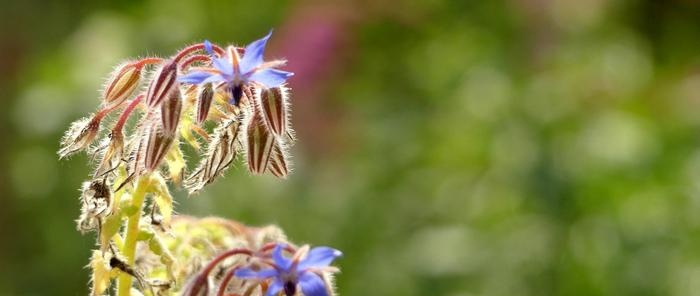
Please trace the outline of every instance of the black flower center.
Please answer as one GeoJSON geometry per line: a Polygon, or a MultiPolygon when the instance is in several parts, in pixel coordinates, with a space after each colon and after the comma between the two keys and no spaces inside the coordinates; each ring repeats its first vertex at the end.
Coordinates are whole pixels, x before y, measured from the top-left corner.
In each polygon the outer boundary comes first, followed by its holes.
{"type": "Polygon", "coordinates": [[[231,88],[233,103],[237,107],[243,94],[243,89],[241,85],[234,85],[232,89],[231,88]]]}
{"type": "Polygon", "coordinates": [[[291,281],[286,281],[288,282],[285,282],[284,288],[286,296],[293,296],[296,292],[296,285],[295,283],[291,281]]]}

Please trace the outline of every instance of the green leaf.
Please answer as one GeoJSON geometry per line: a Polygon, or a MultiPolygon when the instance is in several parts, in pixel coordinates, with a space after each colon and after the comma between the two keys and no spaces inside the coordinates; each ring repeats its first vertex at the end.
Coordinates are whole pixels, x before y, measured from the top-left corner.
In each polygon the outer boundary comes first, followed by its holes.
{"type": "Polygon", "coordinates": [[[103,249],[106,249],[110,241],[115,234],[117,234],[121,226],[121,215],[112,215],[104,219],[100,233],[100,242],[103,249]]]}
{"type": "Polygon", "coordinates": [[[137,241],[150,241],[154,236],[155,235],[153,231],[149,229],[140,229],[137,235],[137,241]]]}
{"type": "Polygon", "coordinates": [[[154,195],[153,197],[155,202],[158,207],[159,211],[163,218],[162,223],[164,227],[169,227],[170,223],[172,219],[173,209],[173,199],[168,189],[167,184],[164,178],[158,174],[154,174],[152,178],[153,182],[154,195]]]}

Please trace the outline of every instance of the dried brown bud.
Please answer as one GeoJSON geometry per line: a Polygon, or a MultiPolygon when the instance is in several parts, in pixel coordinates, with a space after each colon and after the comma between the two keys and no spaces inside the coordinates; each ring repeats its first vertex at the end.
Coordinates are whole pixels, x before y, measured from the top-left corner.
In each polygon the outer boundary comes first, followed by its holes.
{"type": "Polygon", "coordinates": [[[92,143],[99,132],[100,124],[102,117],[98,114],[94,116],[83,118],[77,121],[73,122],[61,141],[61,147],[58,153],[61,159],[65,157],[84,149],[92,143]]]}
{"type": "Polygon", "coordinates": [[[284,136],[287,130],[289,113],[289,100],[288,89],[283,86],[260,90],[256,90],[256,92],[261,94],[256,94],[257,103],[265,123],[272,132],[277,136],[284,136]]]}
{"type": "Polygon", "coordinates": [[[167,61],[156,73],[148,88],[146,99],[146,103],[149,108],[153,108],[162,102],[170,93],[173,89],[177,87],[177,63],[173,61],[167,61]]]}
{"type": "Polygon", "coordinates": [[[207,119],[212,102],[213,101],[214,93],[211,83],[207,83],[202,87],[198,97],[197,104],[197,115],[196,122],[200,125],[207,119]]]}
{"type": "Polygon", "coordinates": [[[102,159],[94,174],[94,177],[102,176],[116,168],[121,161],[124,151],[124,136],[121,130],[118,131],[114,130],[109,134],[108,145],[106,149],[102,155],[102,159]]]}
{"type": "Polygon", "coordinates": [[[103,95],[103,105],[104,109],[112,109],[117,107],[133,94],[134,90],[138,87],[141,77],[142,67],[136,63],[127,63],[117,68],[112,74],[106,85],[103,95]]]}
{"type": "Polygon", "coordinates": [[[236,156],[239,131],[240,127],[240,122],[237,118],[224,121],[214,132],[214,136],[208,147],[207,152],[195,171],[187,180],[186,186],[191,194],[197,192],[204,186],[212,182],[227,169],[236,156]]]}
{"type": "Polygon", "coordinates": [[[182,100],[179,88],[178,88],[176,82],[176,86],[170,92],[166,98],[161,105],[161,110],[160,115],[163,128],[163,133],[169,136],[174,135],[178,127],[179,122],[182,108],[182,100]]]}
{"type": "Polygon", "coordinates": [[[105,180],[93,180],[92,182],[83,182],[81,197],[82,205],[80,218],[78,220],[78,229],[82,232],[88,231],[97,228],[97,219],[106,217],[112,213],[112,203],[113,201],[109,183],[105,180]]]}
{"type": "Polygon", "coordinates": [[[136,135],[134,135],[133,144],[129,144],[130,148],[129,157],[126,162],[127,166],[126,167],[128,175],[129,177],[118,187],[120,188],[130,181],[133,177],[141,175],[141,174],[145,169],[144,161],[150,128],[150,124],[148,122],[138,128],[136,135]]]}
{"type": "Polygon", "coordinates": [[[271,153],[275,142],[275,138],[268,130],[263,122],[261,114],[253,107],[254,111],[250,116],[246,125],[246,142],[247,162],[249,171],[254,174],[261,174],[265,172],[270,159],[271,153]]]}

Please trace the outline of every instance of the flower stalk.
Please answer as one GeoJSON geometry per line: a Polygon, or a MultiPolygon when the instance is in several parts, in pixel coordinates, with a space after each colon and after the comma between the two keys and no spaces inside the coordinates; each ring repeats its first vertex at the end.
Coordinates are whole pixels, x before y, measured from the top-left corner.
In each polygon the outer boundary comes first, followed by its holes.
{"type": "MultiPolygon", "coordinates": [[[[141,218],[141,214],[147,191],[150,184],[148,175],[144,175],[136,181],[137,185],[135,190],[131,197],[131,207],[135,209],[133,214],[129,215],[127,219],[127,225],[126,232],[121,252],[126,259],[126,264],[133,265],[135,262],[135,255],[137,238],[139,231],[139,226],[141,218]]],[[[117,288],[118,296],[130,296],[130,292],[133,280],[133,276],[123,273],[119,275],[117,288]]]]}

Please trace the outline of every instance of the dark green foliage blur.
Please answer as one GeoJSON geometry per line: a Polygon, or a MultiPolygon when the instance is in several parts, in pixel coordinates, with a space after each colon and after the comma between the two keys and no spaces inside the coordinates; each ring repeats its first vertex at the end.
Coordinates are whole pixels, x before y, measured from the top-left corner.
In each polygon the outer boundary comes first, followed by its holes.
{"type": "Polygon", "coordinates": [[[92,169],[84,155],[57,161],[58,140],[70,122],[97,109],[100,86],[115,64],[129,57],[171,54],[182,46],[205,39],[244,45],[275,28],[268,55],[287,58],[296,75],[291,81],[294,125],[300,140],[293,150],[295,172],[288,181],[249,176],[241,163],[200,195],[191,197],[176,189],[179,213],[199,216],[216,215],[254,225],[279,224],[295,242],[332,246],[344,251],[337,283],[340,295],[511,295],[700,295],[700,41],[700,2],[689,0],[657,1],[626,0],[386,1],[355,0],[337,1],[123,1],[111,3],[84,1],[1,1],[0,10],[0,165],[0,295],[88,295],[86,266],[95,236],[78,234],[74,221],[79,215],[78,187],[92,169]]]}

